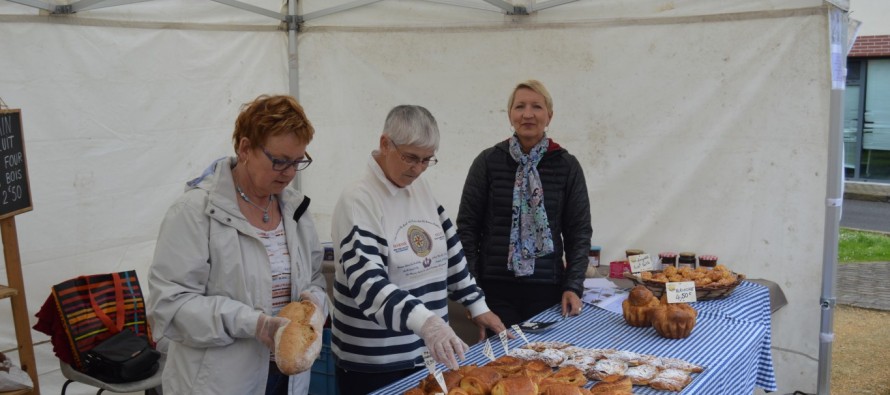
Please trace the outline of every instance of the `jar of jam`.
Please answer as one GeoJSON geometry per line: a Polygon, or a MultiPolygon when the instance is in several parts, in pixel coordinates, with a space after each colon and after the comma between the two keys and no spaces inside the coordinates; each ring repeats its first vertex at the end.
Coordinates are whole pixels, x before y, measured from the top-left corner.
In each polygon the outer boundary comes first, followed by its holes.
{"type": "Polygon", "coordinates": [[[705,267],[708,268],[713,268],[717,265],[718,257],[714,255],[702,255],[700,256],[699,257],[699,266],[705,267]]]}
{"type": "Polygon", "coordinates": [[[601,247],[592,245],[589,250],[588,259],[588,265],[585,276],[589,278],[598,277],[598,273],[597,271],[600,264],[600,259],[601,247]]]}
{"type": "Polygon", "coordinates": [[[677,254],[674,252],[663,252],[658,254],[659,256],[662,267],[663,268],[667,266],[677,266],[677,254]]]}
{"type": "Polygon", "coordinates": [[[678,258],[678,262],[677,267],[680,268],[685,267],[696,268],[696,256],[694,252],[680,252],[678,258]]]}

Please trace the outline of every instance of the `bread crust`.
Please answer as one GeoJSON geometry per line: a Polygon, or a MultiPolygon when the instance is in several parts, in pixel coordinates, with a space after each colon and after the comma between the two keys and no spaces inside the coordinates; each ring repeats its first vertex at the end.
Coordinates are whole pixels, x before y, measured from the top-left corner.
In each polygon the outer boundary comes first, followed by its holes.
{"type": "Polygon", "coordinates": [[[290,323],[277,331],[275,337],[275,360],[280,371],[287,375],[293,375],[308,370],[319,355],[322,343],[322,328],[324,324],[324,317],[319,309],[313,303],[304,300],[290,303],[280,310],[278,316],[289,319],[290,323]]]}

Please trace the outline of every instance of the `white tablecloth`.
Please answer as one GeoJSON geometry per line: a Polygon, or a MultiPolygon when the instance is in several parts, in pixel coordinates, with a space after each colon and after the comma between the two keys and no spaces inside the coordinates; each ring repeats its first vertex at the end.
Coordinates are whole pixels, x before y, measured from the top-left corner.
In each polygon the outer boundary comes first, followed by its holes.
{"type": "MultiPolygon", "coordinates": [[[[620,315],[587,305],[580,316],[567,319],[552,330],[538,334],[525,334],[529,341],[558,340],[589,348],[610,348],[665,357],[677,357],[705,367],[704,372],[693,375],[693,380],[681,394],[751,394],[756,386],[768,391],[777,391],[771,352],[771,325],[768,288],[758,284],[743,281],[728,298],[692,303],[699,313],[696,326],[689,338],[677,340],[666,339],[659,336],[653,328],[637,328],[628,326],[620,315]]],[[[416,385],[428,372],[423,370],[377,391],[372,394],[399,394],[416,385]]],[[[484,342],[471,347],[467,360],[460,365],[473,364],[483,365],[489,361],[482,353],[484,342]]],[[[532,321],[554,321],[560,318],[558,307],[539,313],[532,321]]],[[[634,394],[663,394],[667,392],[635,385],[634,394]]],[[[499,340],[495,337],[490,339],[495,356],[502,356],[505,352],[499,340]]],[[[510,349],[523,346],[524,340],[517,338],[508,343],[510,349]]],[[[443,371],[441,363],[438,368],[443,371]]]]}

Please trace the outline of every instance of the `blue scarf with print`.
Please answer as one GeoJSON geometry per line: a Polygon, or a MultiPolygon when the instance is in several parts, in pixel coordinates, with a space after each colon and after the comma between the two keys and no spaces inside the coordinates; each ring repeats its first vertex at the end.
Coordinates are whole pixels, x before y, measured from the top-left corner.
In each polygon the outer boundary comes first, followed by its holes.
{"type": "Polygon", "coordinates": [[[522,151],[518,138],[514,133],[509,142],[509,151],[511,155],[519,164],[517,168],[513,192],[511,227],[507,269],[513,271],[516,277],[528,276],[534,273],[535,258],[544,256],[554,251],[554,245],[547,215],[544,204],[544,196],[539,173],[537,169],[538,164],[546,152],[550,141],[546,136],[525,155],[522,151]]]}

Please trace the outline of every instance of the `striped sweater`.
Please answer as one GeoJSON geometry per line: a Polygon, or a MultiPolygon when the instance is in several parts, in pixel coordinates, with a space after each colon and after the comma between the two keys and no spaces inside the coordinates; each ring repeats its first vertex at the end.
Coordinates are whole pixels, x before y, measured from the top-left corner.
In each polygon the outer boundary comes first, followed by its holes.
{"type": "Polygon", "coordinates": [[[336,267],[333,288],[333,303],[332,350],[339,366],[344,369],[366,372],[384,372],[408,369],[423,365],[422,353],[426,347],[418,334],[423,323],[435,313],[447,321],[447,297],[466,305],[473,317],[488,311],[482,292],[469,272],[456,229],[434,197],[428,184],[422,178],[401,189],[388,181],[373,157],[369,157],[368,168],[363,178],[343,192],[334,210],[332,225],[336,267]]]}

